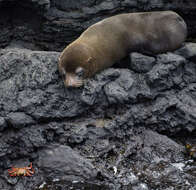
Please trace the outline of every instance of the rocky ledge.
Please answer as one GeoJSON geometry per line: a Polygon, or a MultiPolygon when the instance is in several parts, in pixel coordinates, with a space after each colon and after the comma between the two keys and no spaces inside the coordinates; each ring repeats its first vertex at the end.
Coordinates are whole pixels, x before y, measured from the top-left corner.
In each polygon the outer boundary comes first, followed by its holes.
{"type": "Polygon", "coordinates": [[[186,43],[182,48],[174,52],[170,52],[151,57],[134,52],[114,67],[97,74],[94,78],[86,80],[85,85],[79,89],[65,88],[57,70],[58,52],[35,51],[19,48],[9,48],[0,50],[0,186],[1,190],[25,189],[125,189],[141,190],[184,189],[195,190],[196,184],[194,154],[191,158],[186,152],[185,144],[194,144],[196,131],[196,43],[186,43]],[[7,169],[13,167],[25,167],[32,163],[35,173],[30,177],[9,177],[7,169]],[[123,64],[123,68],[119,68],[123,64]]]}

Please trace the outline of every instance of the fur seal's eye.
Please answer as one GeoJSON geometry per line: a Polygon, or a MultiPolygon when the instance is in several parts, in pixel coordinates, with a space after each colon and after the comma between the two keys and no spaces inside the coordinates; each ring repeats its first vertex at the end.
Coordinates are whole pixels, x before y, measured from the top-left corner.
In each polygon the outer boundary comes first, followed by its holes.
{"type": "Polygon", "coordinates": [[[78,67],[75,72],[78,77],[82,77],[84,74],[84,69],[82,67],[78,67]]]}

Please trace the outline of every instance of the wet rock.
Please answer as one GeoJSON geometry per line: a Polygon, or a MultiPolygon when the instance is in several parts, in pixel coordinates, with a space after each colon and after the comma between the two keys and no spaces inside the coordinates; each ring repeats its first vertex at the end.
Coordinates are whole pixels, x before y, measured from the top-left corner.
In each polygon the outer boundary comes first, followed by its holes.
{"type": "Polygon", "coordinates": [[[153,57],[148,56],[140,54],[141,53],[131,53],[130,56],[131,61],[130,66],[130,68],[136,72],[143,73],[145,73],[151,70],[155,63],[155,58],[153,57]]]}
{"type": "Polygon", "coordinates": [[[82,189],[97,189],[95,190],[102,189],[115,189],[113,188],[112,188],[108,185],[103,185],[91,182],[87,183],[83,182],[75,181],[72,182],[64,180],[63,182],[62,180],[60,181],[46,182],[42,183],[39,187],[39,189],[44,190],[45,188],[48,189],[54,189],[52,188],[57,187],[59,189],[79,189],[77,190],[82,189]]]}
{"type": "Polygon", "coordinates": [[[0,179],[0,188],[3,189],[10,190],[12,188],[8,188],[6,182],[2,179],[0,179]]]}
{"type": "Polygon", "coordinates": [[[148,186],[146,185],[148,184],[142,183],[137,186],[133,186],[133,188],[131,189],[136,190],[149,190],[148,186]]]}
{"type": "Polygon", "coordinates": [[[39,158],[38,165],[39,167],[47,178],[66,180],[90,179],[95,178],[97,174],[96,170],[92,164],[87,160],[81,156],[76,152],[69,147],[68,146],[58,145],[51,145],[39,152],[39,158]]]}

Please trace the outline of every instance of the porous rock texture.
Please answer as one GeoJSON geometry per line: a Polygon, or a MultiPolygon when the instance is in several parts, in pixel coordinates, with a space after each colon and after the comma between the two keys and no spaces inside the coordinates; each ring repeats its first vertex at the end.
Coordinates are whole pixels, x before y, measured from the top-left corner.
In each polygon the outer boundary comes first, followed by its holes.
{"type": "Polygon", "coordinates": [[[194,137],[194,131],[196,131],[196,56],[195,52],[196,44],[187,42],[186,45],[175,52],[170,52],[152,57],[136,53],[130,54],[130,61],[126,61],[129,68],[120,69],[116,68],[110,68],[98,74],[93,79],[88,79],[83,87],[76,89],[65,88],[57,70],[58,52],[35,51],[17,48],[1,49],[0,54],[0,158],[1,172],[0,179],[1,189],[32,189],[46,187],[51,188],[55,185],[65,187],[76,187],[68,182],[76,181],[80,182],[86,180],[86,184],[78,184],[81,188],[87,185],[91,187],[93,181],[97,188],[114,189],[132,188],[137,189],[153,189],[162,188],[162,186],[174,188],[181,186],[190,188],[196,185],[195,176],[189,173],[196,167],[186,163],[189,158],[185,153],[183,143],[194,137]],[[12,166],[19,167],[27,166],[32,161],[36,173],[30,178],[10,178],[6,170],[12,166]],[[137,71],[130,68],[140,60],[145,60],[141,66],[137,64],[137,71]],[[144,70],[144,64],[151,66],[144,70]],[[58,180],[63,181],[58,185],[58,180]],[[153,66],[150,60],[154,61],[153,66]],[[176,184],[176,177],[179,182],[176,184]],[[184,168],[179,169],[179,165],[184,168]]]}
{"type": "Polygon", "coordinates": [[[5,49],[0,50],[0,190],[68,189],[155,190],[170,190],[174,189],[191,190],[196,190],[195,162],[185,151],[185,143],[196,143],[196,43],[188,43],[174,52],[151,56],[144,55],[134,52],[114,67],[107,69],[86,81],[83,87],[75,89],[64,87],[62,80],[57,69],[58,56],[65,45],[76,38],[87,26],[107,16],[122,12],[129,12],[147,10],[162,10],[170,9],[175,10],[186,19],[189,27],[189,37],[194,37],[196,31],[194,27],[196,2],[192,1],[167,1],[159,0],[147,1],[141,0],[135,1],[127,0],[99,1],[37,0],[0,0],[0,23],[1,27],[0,46],[5,49]],[[30,177],[9,177],[7,169],[13,167],[27,167],[31,161],[33,165],[34,175],[30,177]]]}

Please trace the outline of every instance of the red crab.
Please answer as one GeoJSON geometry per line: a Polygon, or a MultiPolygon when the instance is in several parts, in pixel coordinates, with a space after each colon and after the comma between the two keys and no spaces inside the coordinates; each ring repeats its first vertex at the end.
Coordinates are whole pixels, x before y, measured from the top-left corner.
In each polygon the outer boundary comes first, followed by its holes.
{"type": "Polygon", "coordinates": [[[11,170],[8,169],[8,172],[10,176],[32,176],[34,173],[34,169],[32,167],[32,163],[30,163],[30,166],[26,167],[18,168],[14,167],[13,166],[11,170]]]}

